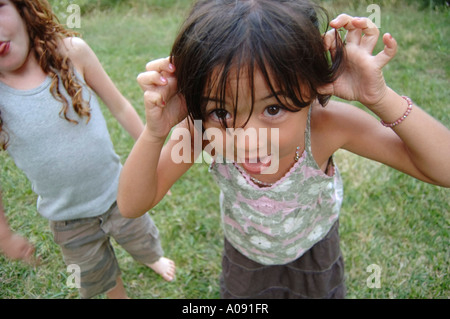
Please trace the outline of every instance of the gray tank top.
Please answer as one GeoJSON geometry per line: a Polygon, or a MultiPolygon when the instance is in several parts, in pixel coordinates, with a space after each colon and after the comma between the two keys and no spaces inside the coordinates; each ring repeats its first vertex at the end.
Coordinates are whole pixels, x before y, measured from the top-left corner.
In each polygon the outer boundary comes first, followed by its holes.
{"type": "MultiPolygon", "coordinates": [[[[7,151],[13,159],[17,167],[23,171],[30,181],[34,192],[38,195],[37,206],[38,212],[47,219],[56,221],[92,217],[106,212],[116,199],[117,188],[121,165],[119,157],[115,152],[97,98],[85,85],[83,89],[83,98],[90,103],[91,119],[87,124],[85,118],[81,118],[69,107],[68,117],[79,122],[78,124],[70,123],[59,115],[62,105],[50,93],[51,80],[49,76],[39,87],[29,90],[17,90],[0,83],[0,109],[5,129],[9,136],[7,151]]],[[[61,92],[71,101],[65,90],[61,92]]]]}

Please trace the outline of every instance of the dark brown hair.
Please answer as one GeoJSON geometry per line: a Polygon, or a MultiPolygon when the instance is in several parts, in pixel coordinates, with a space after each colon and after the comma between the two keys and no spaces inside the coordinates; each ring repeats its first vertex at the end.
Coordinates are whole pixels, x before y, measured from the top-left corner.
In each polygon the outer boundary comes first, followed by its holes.
{"type": "MultiPolygon", "coordinates": [[[[291,111],[296,112],[309,105],[317,98],[324,107],[331,97],[318,94],[318,88],[326,84],[332,83],[337,77],[343,65],[344,55],[342,44],[338,37],[336,54],[333,63],[325,51],[319,24],[320,17],[326,21],[324,31],[328,28],[328,15],[324,9],[306,0],[201,0],[196,2],[181,29],[172,49],[171,58],[176,67],[176,74],[179,92],[185,97],[189,115],[193,119],[205,120],[205,99],[213,95],[223,109],[230,75],[237,76],[239,86],[239,76],[246,72],[254,101],[254,86],[253,79],[256,71],[260,71],[273,94],[277,97],[279,103],[291,111]],[[279,91],[292,102],[287,106],[278,97],[279,91]]],[[[235,114],[238,96],[234,96],[234,109],[235,114]]]]}
{"type": "MultiPolygon", "coordinates": [[[[78,36],[78,33],[66,29],[61,25],[53,12],[47,0],[11,0],[12,4],[15,6],[26,25],[28,34],[30,41],[30,50],[35,56],[42,70],[52,78],[50,90],[53,96],[63,104],[60,115],[70,122],[77,123],[75,120],[68,118],[67,113],[69,107],[69,103],[65,96],[61,93],[59,82],[61,80],[62,85],[72,100],[72,105],[76,113],[81,117],[86,117],[90,120],[90,109],[88,103],[82,99],[82,85],[76,76],[74,68],[69,58],[61,54],[58,48],[62,43],[60,42],[67,37],[78,36]]],[[[0,117],[0,133],[3,137],[0,144],[3,149],[6,149],[8,138],[3,129],[3,122],[0,117]]]]}

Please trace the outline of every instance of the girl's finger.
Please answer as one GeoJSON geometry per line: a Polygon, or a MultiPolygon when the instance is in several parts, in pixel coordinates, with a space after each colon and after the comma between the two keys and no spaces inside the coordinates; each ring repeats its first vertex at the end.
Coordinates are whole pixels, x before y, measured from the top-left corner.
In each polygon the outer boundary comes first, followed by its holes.
{"type": "Polygon", "coordinates": [[[388,33],[385,33],[383,37],[383,42],[385,45],[384,50],[379,53],[375,56],[375,60],[377,64],[380,68],[384,67],[390,60],[394,58],[397,52],[397,43],[395,39],[388,33]]]}
{"type": "Polygon", "coordinates": [[[379,29],[370,19],[366,18],[355,18],[352,23],[356,27],[361,28],[363,35],[360,41],[360,45],[368,51],[366,52],[372,53],[377,43],[379,35],[379,29]]]}
{"type": "Polygon", "coordinates": [[[336,51],[336,37],[340,35],[339,34],[336,29],[332,29],[325,33],[324,37],[323,35],[323,40],[324,50],[326,51],[330,51],[331,56],[334,61],[334,59],[336,51]]]}
{"type": "Polygon", "coordinates": [[[166,103],[162,94],[154,91],[145,91],[144,94],[144,99],[145,105],[151,108],[155,107],[163,107],[167,104],[166,103]]]}
{"type": "Polygon", "coordinates": [[[330,22],[330,26],[337,28],[345,28],[348,32],[345,40],[348,43],[352,43],[358,45],[362,45],[368,52],[372,52],[376,44],[379,35],[379,31],[375,24],[371,20],[367,18],[352,17],[346,14],[342,14],[332,21],[330,22]]]}
{"type": "Polygon", "coordinates": [[[348,43],[353,43],[358,45],[361,39],[361,37],[362,31],[357,27],[353,24],[353,22],[355,18],[346,14],[341,14],[335,19],[330,22],[330,26],[336,29],[340,29],[342,28],[348,31],[345,37],[345,42],[348,43]]]}
{"type": "Polygon", "coordinates": [[[351,23],[353,17],[346,14],[341,14],[330,22],[330,26],[336,29],[344,28],[348,30],[350,30],[354,28],[351,23]]]}
{"type": "Polygon", "coordinates": [[[155,71],[161,73],[164,71],[166,72],[173,73],[175,69],[172,63],[170,63],[170,58],[166,57],[168,58],[163,58],[151,61],[146,64],[146,70],[149,71],[155,71]]]}
{"type": "Polygon", "coordinates": [[[168,84],[168,82],[167,78],[161,75],[161,73],[154,71],[149,71],[141,73],[137,76],[137,81],[143,90],[145,90],[150,86],[154,85],[159,86],[164,86],[168,84]]]}
{"type": "Polygon", "coordinates": [[[355,28],[348,31],[346,37],[345,36],[345,41],[346,43],[350,43],[358,45],[360,44],[362,35],[362,30],[357,28],[355,28]]]}

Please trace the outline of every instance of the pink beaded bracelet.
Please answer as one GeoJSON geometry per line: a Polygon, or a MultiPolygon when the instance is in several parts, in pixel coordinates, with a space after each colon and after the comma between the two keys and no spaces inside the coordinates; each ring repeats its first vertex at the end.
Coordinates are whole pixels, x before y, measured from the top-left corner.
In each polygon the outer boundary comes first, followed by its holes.
{"type": "Polygon", "coordinates": [[[410,113],[412,109],[413,104],[411,99],[409,97],[403,96],[401,97],[406,100],[408,104],[408,107],[405,113],[398,119],[394,122],[390,123],[386,123],[382,120],[380,121],[383,126],[387,127],[392,128],[398,125],[406,119],[406,118],[410,113]]]}

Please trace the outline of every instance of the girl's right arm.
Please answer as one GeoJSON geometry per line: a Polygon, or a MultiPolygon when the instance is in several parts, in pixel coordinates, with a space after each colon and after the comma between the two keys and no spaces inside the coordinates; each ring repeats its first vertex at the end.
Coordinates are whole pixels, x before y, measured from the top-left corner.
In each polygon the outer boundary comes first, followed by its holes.
{"type": "Polygon", "coordinates": [[[186,118],[187,112],[183,98],[176,94],[177,88],[174,73],[174,68],[166,58],[147,63],[147,72],[138,75],[138,81],[144,92],[144,98],[146,113],[146,124],[144,130],[138,139],[124,165],[120,179],[117,200],[120,212],[126,217],[133,218],[143,215],[163,198],[173,184],[192,166],[194,154],[191,154],[192,162],[177,164],[171,159],[171,150],[177,141],[170,140],[164,145],[170,131],[175,126],[189,128],[186,118]]]}

